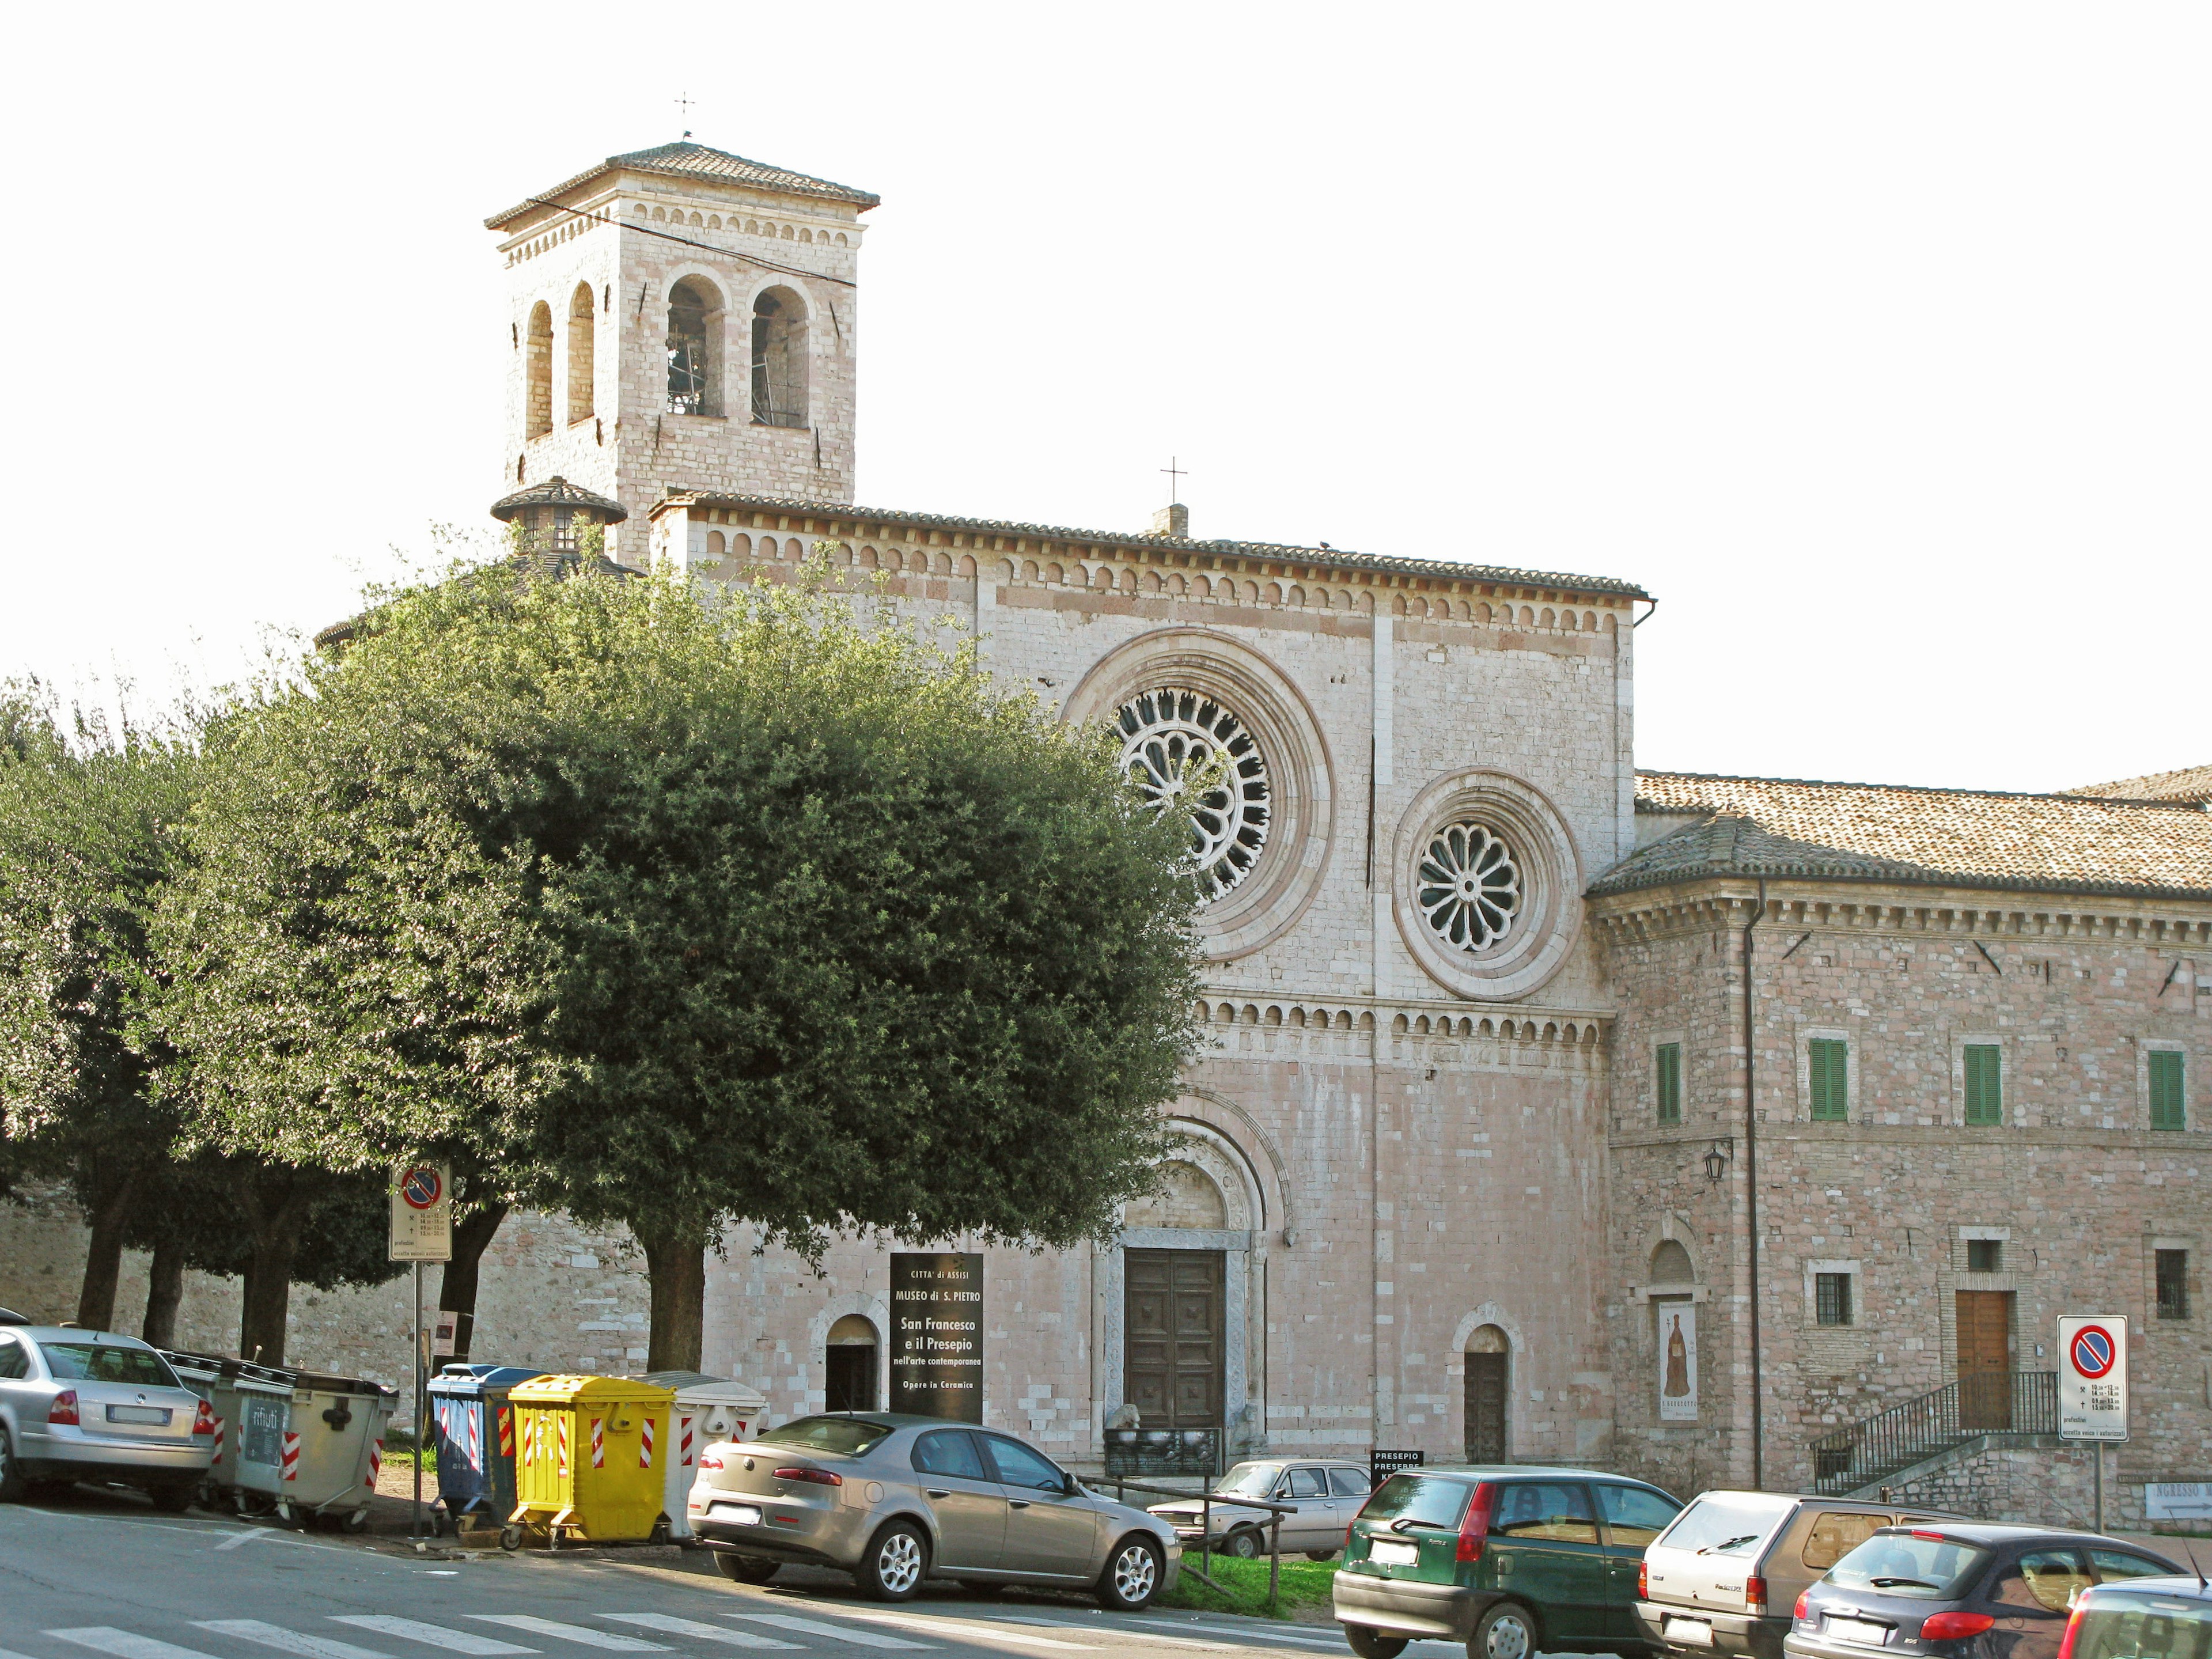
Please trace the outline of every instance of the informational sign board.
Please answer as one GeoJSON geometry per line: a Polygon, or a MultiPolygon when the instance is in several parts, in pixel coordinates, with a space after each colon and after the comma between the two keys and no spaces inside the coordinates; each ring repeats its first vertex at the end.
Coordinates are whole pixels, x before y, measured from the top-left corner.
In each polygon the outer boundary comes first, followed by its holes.
{"type": "Polygon", "coordinates": [[[1401,1470],[1421,1468],[1425,1462],[1425,1453],[1419,1449],[1374,1449],[1370,1450],[1370,1480],[1378,1486],[1391,1475],[1401,1470]]]}
{"type": "Polygon", "coordinates": [[[392,1184],[390,1261],[416,1262],[447,1262],[452,1259],[452,1212],[450,1168],[443,1164],[417,1162],[396,1170],[392,1184]]]}
{"type": "Polygon", "coordinates": [[[2145,1486],[2144,1511],[2146,1521],[2212,1521],[2212,1482],[2148,1483],[2145,1486]]]}
{"type": "Polygon", "coordinates": [[[2119,1316],[2063,1316],[2057,1320],[2058,1355],[2058,1434],[2063,1439],[2098,1442],[2124,1442],[2128,1437],[2128,1366],[2126,1318],[2119,1316]]]}
{"type": "Polygon", "coordinates": [[[434,1358],[451,1358],[455,1355],[457,1348],[457,1328],[459,1316],[456,1311],[441,1310],[435,1316],[432,1327],[431,1354],[434,1358]]]}
{"type": "Polygon", "coordinates": [[[889,1410],[979,1425],[983,1421],[983,1256],[979,1253],[892,1253],[889,1410]]]}

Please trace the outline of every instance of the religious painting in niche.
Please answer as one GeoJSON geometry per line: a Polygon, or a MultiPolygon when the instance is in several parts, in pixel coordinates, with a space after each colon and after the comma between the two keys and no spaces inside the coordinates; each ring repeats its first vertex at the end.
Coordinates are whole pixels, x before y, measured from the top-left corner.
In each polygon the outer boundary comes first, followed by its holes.
{"type": "Polygon", "coordinates": [[[1656,1301],[1658,1329],[1659,1417],[1662,1421],[1695,1422],[1698,1416],[1695,1304],[1686,1299],[1656,1301]]]}

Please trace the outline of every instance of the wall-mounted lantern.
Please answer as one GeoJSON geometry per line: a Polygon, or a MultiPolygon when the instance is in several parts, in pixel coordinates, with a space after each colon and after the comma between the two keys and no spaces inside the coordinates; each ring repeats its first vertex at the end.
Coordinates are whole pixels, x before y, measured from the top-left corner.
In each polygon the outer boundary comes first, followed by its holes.
{"type": "Polygon", "coordinates": [[[1732,1136],[1715,1140],[1702,1160],[1706,1177],[1710,1182],[1717,1185],[1724,1177],[1734,1155],[1734,1140],[1732,1136]]]}

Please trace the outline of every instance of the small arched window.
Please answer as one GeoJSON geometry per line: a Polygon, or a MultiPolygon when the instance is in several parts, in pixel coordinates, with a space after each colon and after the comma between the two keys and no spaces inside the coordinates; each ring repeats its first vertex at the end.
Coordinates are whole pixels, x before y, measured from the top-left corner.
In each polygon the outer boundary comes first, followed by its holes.
{"type": "Polygon", "coordinates": [[[685,277],[670,289],[666,341],[666,411],[678,414],[715,415],[720,414],[720,336],[722,309],[720,295],[699,277],[685,277]]]}
{"type": "Polygon", "coordinates": [[[532,439],[549,433],[552,425],[551,377],[553,343],[553,329],[550,306],[542,301],[533,307],[529,316],[526,362],[526,436],[532,439]]]}
{"type": "Polygon", "coordinates": [[[572,422],[592,417],[594,410],[595,358],[594,297],[587,283],[580,283],[572,295],[568,323],[568,420],[572,422]]]}
{"type": "Polygon", "coordinates": [[[804,429],[809,424],[809,363],[807,315],[804,301],[792,289],[779,287],[763,291],[754,301],[751,343],[751,414],[755,423],[804,429]]]}

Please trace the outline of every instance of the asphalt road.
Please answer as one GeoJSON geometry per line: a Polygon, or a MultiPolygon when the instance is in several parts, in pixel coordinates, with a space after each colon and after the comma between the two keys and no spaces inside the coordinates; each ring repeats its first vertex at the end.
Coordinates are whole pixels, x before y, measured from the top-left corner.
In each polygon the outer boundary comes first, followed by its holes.
{"type": "MultiPolygon", "coordinates": [[[[855,1656],[882,1659],[904,1654],[1066,1659],[1148,1655],[1315,1656],[1349,1652],[1334,1628],[1169,1612],[1109,1616],[1084,1599],[1019,1595],[979,1601],[952,1586],[929,1586],[918,1601],[893,1607],[863,1601],[845,1580],[808,1571],[762,1588],[731,1584],[699,1559],[653,1551],[667,1565],[624,1562],[617,1551],[552,1559],[536,1553],[423,1559],[391,1540],[362,1543],[201,1515],[161,1516],[132,1496],[84,1492],[56,1502],[0,1506],[0,1659],[394,1659],[597,1658],[608,1654],[667,1654],[673,1659],[730,1659],[739,1652],[855,1656]]],[[[1421,1643],[1408,1650],[1409,1659],[1445,1659],[1465,1651],[1453,1644],[1421,1643]]]]}

